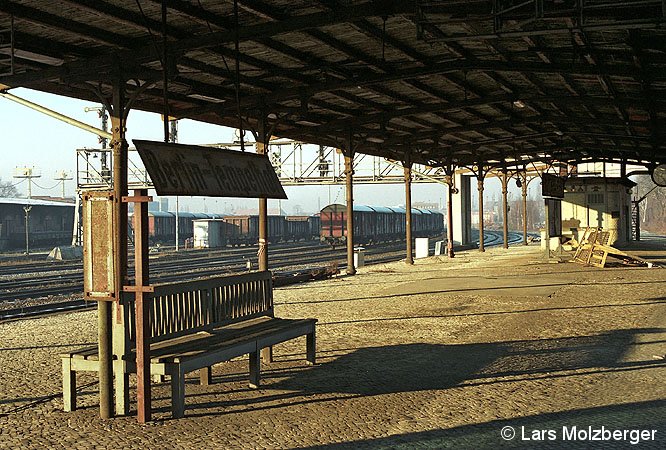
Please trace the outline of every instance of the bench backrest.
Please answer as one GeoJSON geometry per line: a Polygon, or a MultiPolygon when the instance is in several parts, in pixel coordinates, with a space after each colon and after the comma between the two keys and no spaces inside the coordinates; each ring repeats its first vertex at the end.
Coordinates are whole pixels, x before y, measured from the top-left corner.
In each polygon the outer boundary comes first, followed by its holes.
{"type": "MultiPolygon", "coordinates": [[[[172,283],[156,284],[150,299],[150,314],[151,342],[156,342],[254,317],[273,315],[272,276],[271,271],[263,271],[215,277],[192,281],[172,283]]],[[[135,341],[134,313],[134,302],[132,298],[126,303],[128,307],[124,308],[129,342],[135,341]]]]}

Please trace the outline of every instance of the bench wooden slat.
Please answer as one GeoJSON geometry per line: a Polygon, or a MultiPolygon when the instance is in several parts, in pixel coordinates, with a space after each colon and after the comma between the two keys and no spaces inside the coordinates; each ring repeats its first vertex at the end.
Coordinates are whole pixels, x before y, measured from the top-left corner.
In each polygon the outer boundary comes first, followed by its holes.
{"type": "MultiPolygon", "coordinates": [[[[147,296],[149,303],[151,369],[154,374],[171,375],[172,409],[175,418],[184,414],[184,375],[191,370],[204,370],[209,375],[201,379],[210,379],[210,365],[250,353],[250,385],[258,388],[260,376],[259,350],[301,335],[307,336],[307,361],[314,364],[315,334],[316,319],[284,319],[274,318],[272,280],[271,272],[264,271],[176,283],[154,285],[154,294],[147,296]]],[[[97,370],[97,347],[89,347],[63,354],[63,392],[67,394],[65,409],[75,409],[75,380],[73,376],[76,370],[97,370]],[[73,365],[73,360],[82,361],[73,365]]],[[[126,363],[113,366],[122,369],[122,373],[116,373],[116,380],[121,379],[127,371],[136,371],[134,342],[136,334],[133,296],[125,293],[123,300],[124,330],[126,341],[123,353],[113,357],[126,363]]]]}

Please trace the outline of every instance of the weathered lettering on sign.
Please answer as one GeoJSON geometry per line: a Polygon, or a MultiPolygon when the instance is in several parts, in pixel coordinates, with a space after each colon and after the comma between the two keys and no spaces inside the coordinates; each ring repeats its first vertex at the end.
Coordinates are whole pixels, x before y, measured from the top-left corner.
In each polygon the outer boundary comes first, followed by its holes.
{"type": "Polygon", "coordinates": [[[151,178],[156,191],[160,195],[180,195],[287,199],[287,197],[277,176],[267,156],[215,148],[190,145],[176,144],[139,140],[133,140],[136,147],[151,178]]]}

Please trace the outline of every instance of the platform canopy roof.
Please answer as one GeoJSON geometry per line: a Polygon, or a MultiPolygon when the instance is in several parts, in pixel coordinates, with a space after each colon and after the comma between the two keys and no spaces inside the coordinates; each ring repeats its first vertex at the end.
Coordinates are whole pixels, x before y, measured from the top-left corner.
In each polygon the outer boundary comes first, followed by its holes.
{"type": "Polygon", "coordinates": [[[0,90],[22,86],[93,101],[111,96],[112,79],[125,79],[135,108],[163,113],[163,68],[167,70],[169,115],[237,127],[256,128],[258,116],[267,117],[272,134],[313,143],[346,148],[350,140],[357,151],[402,160],[408,152],[413,161],[435,165],[541,161],[622,160],[645,163],[666,162],[666,7],[662,0],[242,0],[72,0],[2,0],[0,8],[0,90]]]}

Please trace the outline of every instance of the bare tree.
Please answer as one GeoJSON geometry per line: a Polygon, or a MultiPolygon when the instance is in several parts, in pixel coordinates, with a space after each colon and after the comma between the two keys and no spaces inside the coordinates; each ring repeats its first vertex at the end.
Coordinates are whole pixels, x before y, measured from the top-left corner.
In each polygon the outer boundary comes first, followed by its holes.
{"type": "Polygon", "coordinates": [[[0,179],[0,198],[17,197],[19,196],[19,193],[16,187],[10,182],[3,182],[1,178],[0,179]]]}

